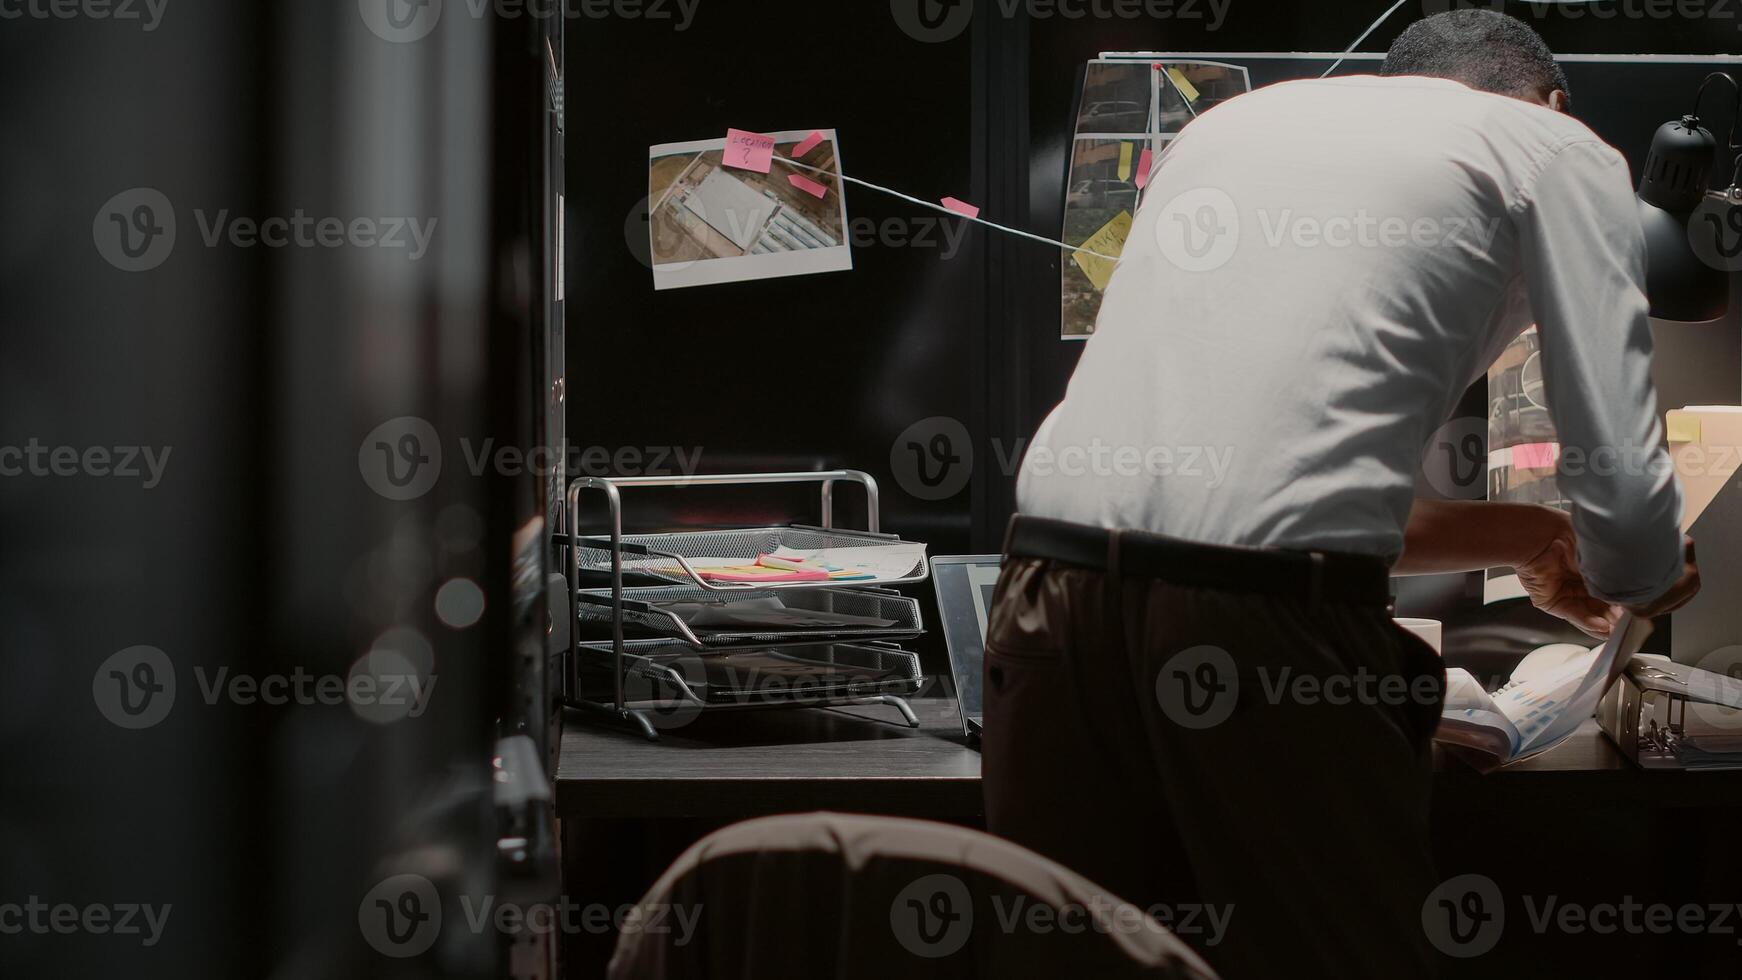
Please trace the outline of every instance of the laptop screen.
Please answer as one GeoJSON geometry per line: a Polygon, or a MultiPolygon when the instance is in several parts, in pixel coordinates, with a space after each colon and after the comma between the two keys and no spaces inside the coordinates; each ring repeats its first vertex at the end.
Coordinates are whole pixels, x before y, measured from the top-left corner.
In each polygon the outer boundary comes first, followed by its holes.
{"type": "Polygon", "coordinates": [[[1001,568],[1001,556],[947,556],[934,558],[932,572],[945,639],[949,653],[952,673],[963,718],[979,719],[982,713],[982,669],[985,640],[992,599],[1001,568]]]}

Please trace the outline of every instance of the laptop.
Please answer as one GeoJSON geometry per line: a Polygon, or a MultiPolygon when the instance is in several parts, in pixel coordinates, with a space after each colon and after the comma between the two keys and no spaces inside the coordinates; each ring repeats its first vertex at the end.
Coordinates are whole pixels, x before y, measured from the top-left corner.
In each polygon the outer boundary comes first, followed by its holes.
{"type": "Polygon", "coordinates": [[[970,737],[979,737],[983,727],[982,709],[983,702],[982,681],[985,640],[995,587],[1000,573],[1002,557],[998,555],[940,556],[931,559],[932,576],[963,728],[970,737]]]}

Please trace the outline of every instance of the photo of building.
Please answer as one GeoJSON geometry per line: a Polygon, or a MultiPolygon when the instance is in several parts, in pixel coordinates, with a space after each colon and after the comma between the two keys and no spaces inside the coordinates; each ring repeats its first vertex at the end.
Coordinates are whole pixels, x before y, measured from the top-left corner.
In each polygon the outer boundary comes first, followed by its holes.
{"type": "Polygon", "coordinates": [[[837,150],[833,138],[822,140],[795,162],[792,153],[809,133],[796,131],[777,136],[769,174],[725,165],[724,140],[653,147],[649,164],[649,218],[650,252],[659,286],[691,284],[688,277],[700,275],[705,282],[799,274],[850,267],[837,150]],[[759,260],[731,262],[696,273],[695,265],[722,260],[759,260]],[[824,267],[816,264],[817,253],[837,253],[824,267]]]}

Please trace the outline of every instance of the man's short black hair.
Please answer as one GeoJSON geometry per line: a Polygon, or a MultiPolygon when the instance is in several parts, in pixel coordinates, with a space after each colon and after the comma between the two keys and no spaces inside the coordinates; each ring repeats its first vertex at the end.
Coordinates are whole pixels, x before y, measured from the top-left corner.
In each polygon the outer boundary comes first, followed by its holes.
{"type": "Polygon", "coordinates": [[[1552,90],[1569,91],[1564,73],[1540,35],[1524,22],[1508,15],[1486,9],[1456,9],[1434,15],[1413,23],[1392,46],[1380,70],[1380,75],[1412,75],[1448,78],[1478,90],[1514,97],[1533,97],[1545,101],[1552,90]]]}

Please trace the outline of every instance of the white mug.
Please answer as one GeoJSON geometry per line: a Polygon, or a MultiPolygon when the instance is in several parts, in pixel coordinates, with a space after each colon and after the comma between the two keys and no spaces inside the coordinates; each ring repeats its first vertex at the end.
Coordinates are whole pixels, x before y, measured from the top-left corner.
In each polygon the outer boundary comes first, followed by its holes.
{"type": "Polygon", "coordinates": [[[1407,631],[1416,635],[1433,648],[1436,654],[1442,653],[1442,622],[1438,620],[1421,618],[1395,618],[1394,622],[1407,631]]]}

